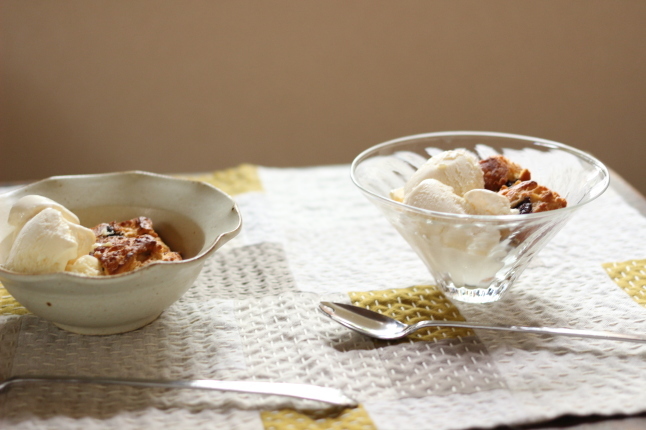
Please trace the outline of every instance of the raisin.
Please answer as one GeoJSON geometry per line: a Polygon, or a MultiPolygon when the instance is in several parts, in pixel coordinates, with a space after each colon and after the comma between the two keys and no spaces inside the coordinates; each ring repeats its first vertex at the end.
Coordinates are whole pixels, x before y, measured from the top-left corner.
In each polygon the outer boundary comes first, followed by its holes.
{"type": "Polygon", "coordinates": [[[516,208],[518,209],[520,214],[525,214],[532,213],[532,206],[531,202],[529,198],[525,198],[516,208]]]}
{"type": "Polygon", "coordinates": [[[104,232],[103,236],[108,236],[106,237],[112,236],[116,236],[120,234],[116,233],[112,225],[107,225],[104,230],[104,232]]]}

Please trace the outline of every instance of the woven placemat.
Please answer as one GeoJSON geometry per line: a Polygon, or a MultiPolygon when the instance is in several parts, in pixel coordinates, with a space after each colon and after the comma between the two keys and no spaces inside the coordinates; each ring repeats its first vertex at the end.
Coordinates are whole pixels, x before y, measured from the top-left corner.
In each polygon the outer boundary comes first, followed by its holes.
{"type": "Polygon", "coordinates": [[[66,332],[32,315],[0,288],[0,376],[39,374],[188,379],[195,378],[237,379],[308,383],[339,388],[362,403],[357,409],[306,412],[301,401],[279,397],[106,386],[35,385],[16,387],[0,395],[0,428],[130,428],[351,429],[454,429],[539,422],[566,414],[629,414],[646,411],[646,347],[637,344],[456,329],[430,329],[408,339],[392,342],[374,341],[344,329],[316,311],[321,299],[351,303],[385,313],[408,323],[425,318],[483,321],[505,324],[548,325],[646,333],[644,293],[645,256],[632,245],[635,237],[646,237],[646,220],[611,190],[580,212],[546,247],[501,301],[483,306],[452,302],[434,287],[433,279],[406,243],[351,184],[348,166],[281,169],[245,165],[195,178],[208,181],[234,196],[244,218],[243,232],[211,257],[194,286],[156,321],[140,330],[116,336],[81,336],[66,332]]]}

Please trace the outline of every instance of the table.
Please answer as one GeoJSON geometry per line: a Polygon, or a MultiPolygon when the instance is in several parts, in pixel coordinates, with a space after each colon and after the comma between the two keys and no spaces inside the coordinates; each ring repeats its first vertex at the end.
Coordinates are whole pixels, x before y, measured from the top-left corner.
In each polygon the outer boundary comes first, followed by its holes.
{"type": "Polygon", "coordinates": [[[373,308],[389,304],[401,308],[401,316],[429,315],[512,324],[559,325],[638,332],[646,331],[646,302],[636,291],[643,290],[645,280],[626,279],[626,274],[646,272],[644,249],[637,246],[646,236],[646,202],[616,174],[607,193],[578,213],[539,255],[501,302],[488,305],[471,305],[449,302],[434,287],[426,269],[396,232],[350,183],[348,165],[284,169],[244,165],[194,178],[211,182],[234,196],[244,219],[242,233],[214,255],[193,287],[155,322],[132,333],[98,337],[69,334],[32,315],[0,289],[0,376],[40,374],[179,379],[199,378],[260,380],[305,383],[338,387],[361,402],[359,408],[340,411],[303,411],[300,401],[275,397],[106,386],[23,386],[0,394],[0,428],[239,428],[244,429],[357,428],[366,429],[563,428],[622,429],[643,428],[646,424],[646,346],[603,341],[453,330],[428,331],[421,338],[396,342],[373,341],[342,328],[315,311],[319,300],[343,301],[373,308]]]}

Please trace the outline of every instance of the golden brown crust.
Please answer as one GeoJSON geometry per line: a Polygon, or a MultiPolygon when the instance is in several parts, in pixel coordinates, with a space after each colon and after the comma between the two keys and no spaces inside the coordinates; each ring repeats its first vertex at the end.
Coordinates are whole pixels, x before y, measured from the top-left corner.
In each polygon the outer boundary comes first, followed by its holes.
{"type": "Polygon", "coordinates": [[[480,166],[483,172],[485,183],[485,188],[492,191],[497,192],[504,186],[509,186],[519,181],[527,181],[531,179],[530,171],[524,168],[501,155],[495,155],[480,161],[480,166]]]}
{"type": "Polygon", "coordinates": [[[511,208],[517,209],[522,213],[530,213],[548,211],[566,207],[567,203],[565,199],[561,198],[557,193],[541,185],[539,185],[534,181],[520,181],[509,187],[503,186],[499,193],[503,195],[509,199],[511,208]]]}
{"type": "Polygon", "coordinates": [[[99,224],[93,228],[98,246],[90,253],[99,260],[106,275],[113,275],[127,272],[155,261],[178,261],[183,258],[176,252],[172,252],[155,231],[151,220],[146,217],[140,217],[117,223],[116,221],[99,224]]]}

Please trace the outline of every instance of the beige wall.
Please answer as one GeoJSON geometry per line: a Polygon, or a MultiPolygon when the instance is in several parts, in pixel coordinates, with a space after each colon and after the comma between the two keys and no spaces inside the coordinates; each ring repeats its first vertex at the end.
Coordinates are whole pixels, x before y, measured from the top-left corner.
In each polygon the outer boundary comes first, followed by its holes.
{"type": "Polygon", "coordinates": [[[543,1],[493,0],[415,1],[405,0],[175,1],[143,0],[78,1],[0,0],[1,49],[0,126],[0,180],[38,179],[49,175],[139,169],[163,172],[205,171],[248,162],[272,166],[349,163],[360,150],[384,140],[415,133],[456,129],[489,130],[527,134],[565,142],[593,153],[646,193],[646,176],[642,173],[646,155],[646,1],[574,0],[543,1]]]}

